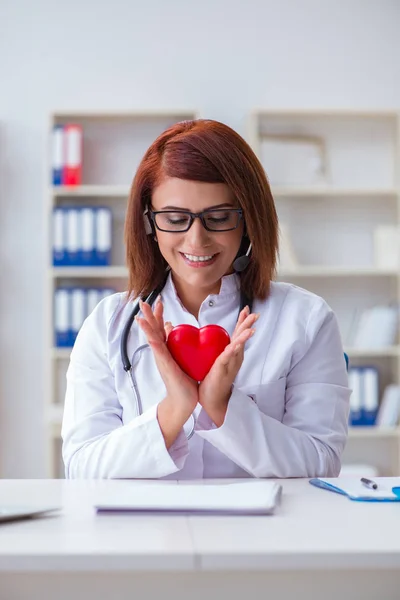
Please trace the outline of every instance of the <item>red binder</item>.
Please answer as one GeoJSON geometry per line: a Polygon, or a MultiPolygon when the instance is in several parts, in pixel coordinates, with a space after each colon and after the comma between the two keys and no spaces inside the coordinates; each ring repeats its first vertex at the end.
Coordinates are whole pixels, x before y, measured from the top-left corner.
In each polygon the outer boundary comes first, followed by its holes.
{"type": "Polygon", "coordinates": [[[64,128],[65,150],[65,159],[63,179],[63,184],[72,186],[81,185],[82,181],[82,126],[73,124],[67,124],[64,128]]]}

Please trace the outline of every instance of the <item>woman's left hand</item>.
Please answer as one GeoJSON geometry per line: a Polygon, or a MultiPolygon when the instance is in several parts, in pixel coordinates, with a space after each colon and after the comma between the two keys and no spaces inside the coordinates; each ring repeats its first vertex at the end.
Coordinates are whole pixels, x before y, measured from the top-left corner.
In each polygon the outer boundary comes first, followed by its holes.
{"type": "Polygon", "coordinates": [[[199,387],[199,402],[205,410],[214,423],[218,426],[222,425],[224,420],[231,392],[232,385],[243,362],[244,356],[244,347],[246,342],[256,331],[252,328],[260,314],[249,314],[249,308],[245,307],[240,314],[233,334],[230,342],[216,360],[214,364],[205,378],[201,383],[199,387]]]}

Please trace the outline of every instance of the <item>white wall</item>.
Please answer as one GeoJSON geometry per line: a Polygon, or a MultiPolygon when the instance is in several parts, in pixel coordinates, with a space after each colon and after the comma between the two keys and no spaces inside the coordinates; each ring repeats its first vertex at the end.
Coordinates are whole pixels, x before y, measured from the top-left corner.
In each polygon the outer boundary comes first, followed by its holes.
{"type": "Polygon", "coordinates": [[[59,2],[52,0],[1,0],[0,5],[0,222],[0,439],[1,475],[7,477],[39,477],[44,475],[42,404],[43,374],[43,287],[46,261],[43,218],[46,130],[48,112],[57,109],[119,109],[185,107],[200,109],[205,116],[222,120],[245,134],[245,116],[254,106],[400,108],[400,2],[396,0],[150,0],[143,2],[132,0],[74,0],[59,2]]]}

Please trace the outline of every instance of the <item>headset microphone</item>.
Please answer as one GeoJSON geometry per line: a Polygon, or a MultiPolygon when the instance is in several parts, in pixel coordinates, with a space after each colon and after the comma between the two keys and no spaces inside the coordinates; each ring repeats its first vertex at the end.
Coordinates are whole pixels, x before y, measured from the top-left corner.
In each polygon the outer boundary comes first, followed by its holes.
{"type": "Polygon", "coordinates": [[[240,256],[235,259],[233,263],[233,267],[236,272],[241,272],[245,270],[248,266],[250,262],[250,258],[249,255],[252,247],[251,242],[245,255],[240,256]]]}

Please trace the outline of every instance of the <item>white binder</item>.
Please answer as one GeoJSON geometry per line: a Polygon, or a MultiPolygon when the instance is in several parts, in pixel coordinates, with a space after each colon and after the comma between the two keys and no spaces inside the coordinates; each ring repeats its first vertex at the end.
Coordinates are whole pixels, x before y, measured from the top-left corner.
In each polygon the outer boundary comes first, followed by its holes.
{"type": "Polygon", "coordinates": [[[62,288],[60,288],[55,291],[54,314],[55,343],[57,347],[65,347],[69,346],[70,315],[69,306],[69,290],[62,288]]]}
{"type": "Polygon", "coordinates": [[[86,297],[85,290],[80,288],[75,288],[71,290],[71,332],[74,338],[75,338],[81,327],[86,317],[86,297]]]}
{"type": "Polygon", "coordinates": [[[53,266],[63,266],[65,263],[66,255],[65,253],[66,249],[65,222],[65,210],[60,207],[56,207],[53,211],[53,266]]]}
{"type": "Polygon", "coordinates": [[[93,207],[83,207],[80,212],[81,245],[82,259],[82,265],[89,266],[94,265],[95,237],[95,213],[93,207]]]}
{"type": "Polygon", "coordinates": [[[112,232],[112,221],[111,210],[105,207],[101,207],[96,210],[96,264],[101,265],[109,265],[111,260],[112,232]]]}
{"type": "Polygon", "coordinates": [[[86,312],[88,317],[93,311],[102,298],[101,293],[102,295],[102,291],[99,289],[93,288],[91,288],[86,291],[87,295],[86,312]]]}
{"type": "Polygon", "coordinates": [[[68,208],[66,211],[67,224],[66,225],[66,238],[67,260],[69,265],[78,265],[79,263],[80,238],[79,231],[79,208],[68,208]]]}

